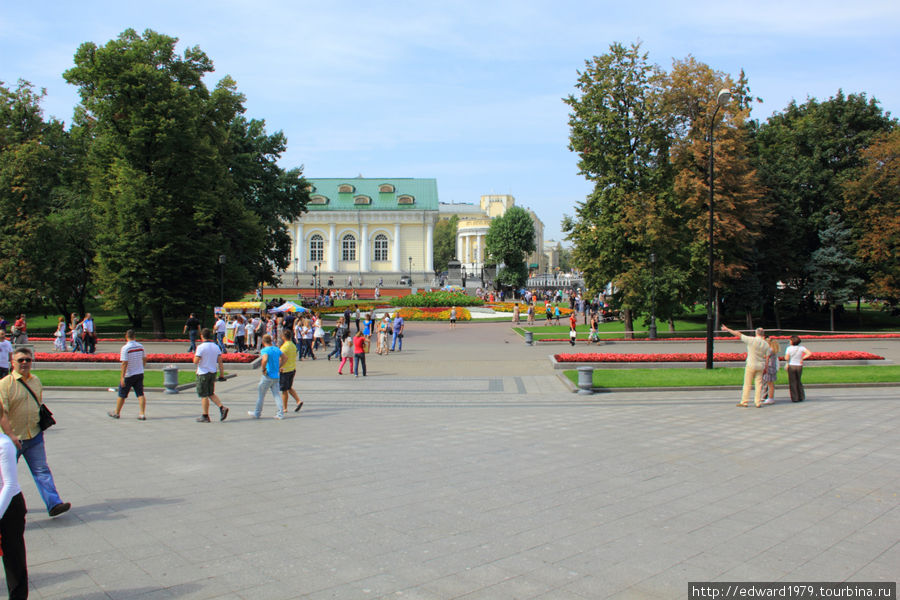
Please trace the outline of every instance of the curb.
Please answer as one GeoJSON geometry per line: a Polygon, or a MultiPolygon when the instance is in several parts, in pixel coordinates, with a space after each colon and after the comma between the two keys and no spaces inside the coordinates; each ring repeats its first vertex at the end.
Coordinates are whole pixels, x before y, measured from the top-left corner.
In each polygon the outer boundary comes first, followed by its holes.
{"type": "MultiPolygon", "coordinates": [[[[593,393],[632,392],[660,392],[669,391],[674,392],[697,391],[742,391],[742,386],[689,386],[684,387],[653,387],[619,388],[591,387],[593,393]]],[[[875,383],[844,383],[822,384],[803,384],[804,389],[877,388],[900,387],[900,382],[879,382],[875,383]]],[[[561,378],[572,393],[576,393],[580,390],[571,380],[560,374],[561,378]]]]}
{"type": "MultiPolygon", "coordinates": [[[[705,362],[573,362],[560,362],[555,359],[555,355],[548,355],[552,366],[556,370],[574,370],[580,367],[591,367],[595,369],[654,369],[677,368],[705,368],[705,362]]],[[[804,367],[813,368],[823,366],[878,366],[893,365],[895,361],[885,360],[818,360],[805,363],[804,367]]],[[[742,361],[715,361],[714,366],[724,368],[728,367],[743,368],[746,363],[742,361]]]]}
{"type": "MultiPolygon", "coordinates": [[[[115,391],[114,388],[104,387],[70,386],[46,386],[42,389],[53,391],[91,391],[108,392],[115,391]]],[[[180,392],[186,390],[191,389],[196,387],[196,381],[184,384],[177,385],[175,389],[180,392]]],[[[167,388],[161,387],[144,387],[145,392],[165,393],[167,388]]],[[[225,380],[231,379],[238,376],[232,372],[225,375],[225,380]]]]}

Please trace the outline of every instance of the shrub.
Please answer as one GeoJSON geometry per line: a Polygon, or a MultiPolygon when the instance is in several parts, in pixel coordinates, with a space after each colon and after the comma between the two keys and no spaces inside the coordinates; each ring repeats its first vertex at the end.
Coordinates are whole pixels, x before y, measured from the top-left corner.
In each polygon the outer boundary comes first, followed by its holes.
{"type": "Polygon", "coordinates": [[[408,295],[401,298],[397,298],[392,302],[395,306],[402,307],[438,307],[467,306],[482,306],[484,303],[480,298],[469,296],[461,292],[436,291],[408,295]]]}
{"type": "MultiPolygon", "coordinates": [[[[405,320],[426,321],[449,321],[451,308],[447,307],[424,307],[416,308],[408,307],[397,310],[405,320]]],[[[471,320],[471,313],[465,308],[457,307],[457,321],[467,321],[471,320]]]]}

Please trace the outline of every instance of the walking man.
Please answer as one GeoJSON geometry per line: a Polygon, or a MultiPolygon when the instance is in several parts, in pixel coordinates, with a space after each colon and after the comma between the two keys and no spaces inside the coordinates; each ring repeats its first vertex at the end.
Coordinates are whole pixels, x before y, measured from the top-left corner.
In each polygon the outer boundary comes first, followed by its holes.
{"type": "Polygon", "coordinates": [[[214,325],[215,337],[216,343],[223,354],[226,351],[224,343],[227,325],[222,314],[218,316],[217,320],[214,325]]]}
{"type": "MultiPolygon", "coordinates": [[[[275,419],[283,419],[284,414],[281,400],[278,395],[280,379],[280,369],[284,356],[279,348],[272,345],[272,337],[267,334],[262,339],[263,347],[260,352],[262,373],[258,388],[258,395],[255,410],[248,411],[248,415],[259,420],[261,415],[265,394],[270,390],[276,403],[276,412],[275,419]]],[[[285,329],[283,335],[290,335],[289,330],[285,329]]]]}
{"type": "Polygon", "coordinates": [[[0,329],[0,380],[9,374],[13,350],[12,344],[6,338],[6,332],[4,329],[0,329]]]}
{"type": "Polygon", "coordinates": [[[126,343],[120,351],[121,371],[116,410],[108,412],[109,416],[118,420],[126,398],[132,388],[139,401],[139,420],[145,420],[146,399],[143,388],[144,370],[147,361],[145,352],[142,344],[136,342],[134,330],[130,329],[125,332],[126,343]]]}
{"type": "Polygon", "coordinates": [[[191,313],[184,327],[183,333],[187,334],[190,341],[188,352],[195,352],[196,348],[196,341],[199,333],[200,323],[199,319],[196,318],[195,313],[191,313]]]}
{"type": "Polygon", "coordinates": [[[741,402],[736,405],[740,407],[747,407],[749,401],[751,381],[754,387],[756,408],[762,406],[761,399],[763,384],[763,372],[766,366],[769,345],[765,337],[764,328],[756,328],[755,337],[745,335],[722,324],[722,329],[738,338],[747,345],[747,354],[741,402]]]}
{"type": "Polygon", "coordinates": [[[95,353],[97,339],[95,327],[91,313],[87,313],[83,323],[83,329],[85,344],[85,353],[91,354],[95,353]]]}
{"type": "Polygon", "coordinates": [[[393,329],[391,351],[402,351],[402,344],[404,324],[404,321],[398,310],[394,318],[392,327],[393,329]],[[399,348],[397,348],[398,341],[399,339],[399,348]]]}
{"type": "Polygon", "coordinates": [[[283,342],[280,348],[283,356],[280,368],[279,386],[281,391],[282,405],[283,412],[287,412],[288,395],[292,396],[296,402],[294,412],[299,412],[303,404],[297,393],[293,388],[293,383],[296,371],[297,355],[297,348],[295,343],[290,339],[290,335],[283,332],[282,336],[283,342]]]}
{"type": "Polygon", "coordinates": [[[51,517],[55,517],[64,513],[71,508],[71,504],[62,501],[56,488],[52,473],[47,463],[44,442],[44,434],[39,425],[40,407],[42,400],[42,385],[39,379],[31,373],[33,354],[29,348],[21,347],[13,353],[13,372],[0,382],[0,401],[3,409],[0,418],[0,426],[5,434],[11,439],[18,449],[17,456],[24,456],[33,477],[39,493],[51,517]]]}
{"type": "Polygon", "coordinates": [[[192,362],[197,366],[197,394],[201,399],[202,415],[195,420],[202,423],[209,423],[209,405],[211,400],[219,409],[221,422],[228,417],[229,409],[224,406],[214,391],[217,371],[220,379],[224,379],[224,366],[221,349],[212,339],[212,333],[209,328],[204,328],[201,332],[202,343],[198,346],[192,362]]]}

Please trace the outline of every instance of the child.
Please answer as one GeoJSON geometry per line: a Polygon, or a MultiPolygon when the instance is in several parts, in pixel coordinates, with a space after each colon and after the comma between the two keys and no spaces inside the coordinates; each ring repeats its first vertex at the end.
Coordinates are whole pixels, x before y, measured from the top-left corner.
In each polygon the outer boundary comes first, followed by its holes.
{"type": "Polygon", "coordinates": [[[571,346],[575,346],[575,345],[577,334],[575,327],[575,326],[570,324],[569,339],[570,344],[571,346]]]}
{"type": "Polygon", "coordinates": [[[350,367],[350,374],[354,374],[353,361],[353,343],[349,328],[344,331],[341,343],[341,362],[337,373],[341,376],[344,365],[349,361],[350,367]]]}

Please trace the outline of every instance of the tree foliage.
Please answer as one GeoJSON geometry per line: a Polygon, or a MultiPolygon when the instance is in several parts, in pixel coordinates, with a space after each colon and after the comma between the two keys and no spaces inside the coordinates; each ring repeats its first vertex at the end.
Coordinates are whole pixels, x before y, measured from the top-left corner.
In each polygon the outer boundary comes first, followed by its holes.
{"type": "Polygon", "coordinates": [[[458,227],[458,215],[452,215],[449,219],[441,220],[435,225],[433,235],[433,269],[437,274],[448,269],[448,264],[456,256],[456,242],[458,227]]]}
{"type": "Polygon", "coordinates": [[[513,206],[503,215],[492,220],[485,239],[487,258],[498,265],[502,263],[503,267],[497,274],[497,281],[502,284],[520,288],[527,281],[528,271],[526,261],[528,254],[535,251],[535,238],[534,224],[531,217],[526,210],[520,207],[513,206]]]}

